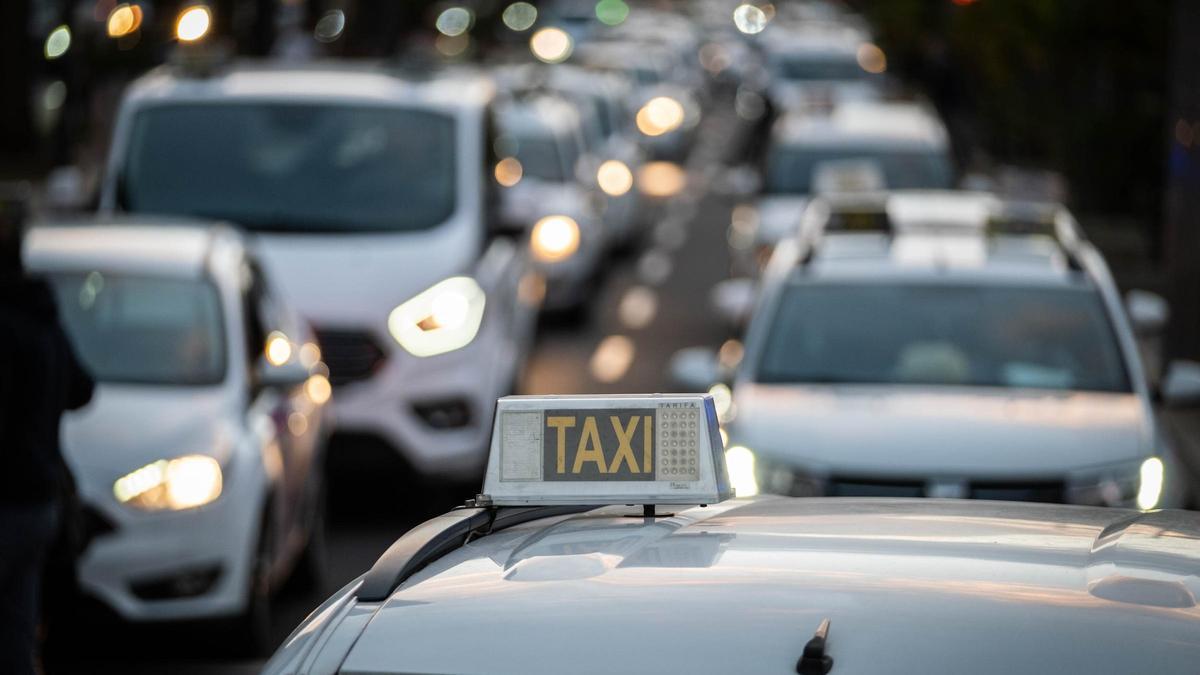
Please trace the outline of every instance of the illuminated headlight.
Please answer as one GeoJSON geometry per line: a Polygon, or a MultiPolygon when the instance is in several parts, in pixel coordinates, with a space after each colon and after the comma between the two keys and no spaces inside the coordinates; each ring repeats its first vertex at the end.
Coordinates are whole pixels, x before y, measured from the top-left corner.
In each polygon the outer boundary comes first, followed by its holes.
{"type": "Polygon", "coordinates": [[[1142,462],[1139,473],[1139,487],[1137,497],[1137,505],[1139,509],[1148,510],[1156,508],[1161,497],[1164,480],[1164,465],[1161,459],[1157,457],[1150,457],[1142,462]]]}
{"type": "Polygon", "coordinates": [[[197,507],[212,502],[222,493],[222,471],[217,461],[211,457],[200,455],[187,455],[171,460],[160,460],[142,467],[120,478],[114,483],[113,492],[118,502],[136,508],[148,511],[181,510],[197,507]]]}
{"type": "Polygon", "coordinates": [[[551,215],[540,219],[534,226],[531,233],[530,247],[535,257],[542,262],[558,262],[566,259],[573,255],[578,249],[580,244],[580,229],[578,223],[573,219],[564,215],[551,215]]]}
{"type": "Polygon", "coordinates": [[[601,164],[597,172],[597,182],[602,191],[611,196],[616,197],[624,195],[632,188],[634,180],[633,174],[626,164],[618,160],[608,160],[601,164]]]}
{"type": "Polygon", "coordinates": [[[737,497],[746,497],[758,494],[759,488],[756,477],[756,461],[754,453],[748,448],[741,446],[734,446],[725,451],[725,455],[729,479],[737,497]]]}
{"type": "Polygon", "coordinates": [[[685,111],[683,105],[678,101],[668,96],[659,96],[649,100],[646,104],[639,109],[635,119],[638,129],[644,134],[651,137],[659,136],[678,129],[683,123],[685,119],[685,111]]]}
{"type": "Polygon", "coordinates": [[[389,332],[403,348],[415,356],[428,357],[456,350],[466,346],[474,339],[482,321],[486,295],[476,281],[468,277],[454,277],[442,281],[395,308],[388,317],[389,332]]]}

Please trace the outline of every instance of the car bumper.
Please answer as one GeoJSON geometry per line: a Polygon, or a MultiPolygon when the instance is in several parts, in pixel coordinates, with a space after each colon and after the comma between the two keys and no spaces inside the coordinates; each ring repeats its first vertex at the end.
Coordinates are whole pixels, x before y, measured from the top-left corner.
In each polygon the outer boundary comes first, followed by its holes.
{"type": "Polygon", "coordinates": [[[508,394],[519,367],[522,354],[519,346],[507,338],[486,318],[472,344],[458,350],[422,359],[407,353],[388,337],[376,336],[381,344],[387,344],[387,357],[369,377],[337,386],[334,395],[337,431],[344,434],[371,436],[381,440],[402,456],[408,466],[421,475],[452,480],[469,479],[479,476],[485,465],[496,398],[508,394]]]}
{"type": "MultiPolygon", "coordinates": [[[[252,465],[229,470],[223,494],[209,505],[187,511],[162,513],[139,513],[110,501],[96,508],[112,525],[112,530],[94,538],[78,564],[80,590],[100,600],[125,620],[143,622],[218,618],[236,615],[244,609],[252,554],[258,533],[264,490],[261,474],[256,476],[252,465]]],[[[87,496],[95,505],[96,496],[87,496]]]]}

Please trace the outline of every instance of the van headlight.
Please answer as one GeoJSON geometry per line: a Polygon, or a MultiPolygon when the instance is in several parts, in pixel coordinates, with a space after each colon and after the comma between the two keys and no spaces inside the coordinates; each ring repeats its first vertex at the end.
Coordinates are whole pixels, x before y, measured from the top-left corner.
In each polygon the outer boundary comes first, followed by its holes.
{"type": "Polygon", "coordinates": [[[550,215],[539,220],[532,229],[530,243],[532,252],[539,261],[551,263],[565,260],[574,254],[579,248],[581,239],[580,228],[576,221],[568,216],[562,215],[550,215]]]}
{"type": "Polygon", "coordinates": [[[752,450],[742,446],[731,446],[725,453],[728,473],[731,485],[734,489],[736,497],[746,497],[758,494],[759,488],[756,476],[756,459],[752,450]]]}
{"type": "Polygon", "coordinates": [[[415,356],[428,357],[456,350],[466,346],[474,339],[481,325],[485,303],[485,293],[475,280],[469,277],[453,277],[438,283],[395,308],[390,314],[387,321],[389,332],[404,349],[415,356]]]}
{"type": "Polygon", "coordinates": [[[1141,463],[1139,473],[1139,487],[1136,500],[1138,508],[1144,510],[1149,510],[1157,507],[1161,497],[1164,483],[1164,465],[1160,457],[1149,457],[1141,463]]]}
{"type": "Polygon", "coordinates": [[[212,457],[201,455],[186,455],[170,460],[160,460],[142,467],[121,477],[114,482],[113,493],[119,503],[146,511],[181,510],[197,507],[210,503],[220,496],[222,489],[222,473],[219,463],[212,457]]]}

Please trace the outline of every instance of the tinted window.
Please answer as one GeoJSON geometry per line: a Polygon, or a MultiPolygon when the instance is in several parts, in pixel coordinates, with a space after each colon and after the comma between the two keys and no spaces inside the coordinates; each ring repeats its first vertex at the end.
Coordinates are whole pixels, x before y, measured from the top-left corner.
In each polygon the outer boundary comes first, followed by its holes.
{"type": "Polygon", "coordinates": [[[809,56],[784,57],[775,61],[775,70],[778,76],[787,80],[814,81],[828,81],[860,79],[866,76],[866,72],[862,69],[853,55],[849,55],[845,58],[816,58],[809,56]]]}
{"type": "Polygon", "coordinates": [[[561,151],[566,149],[554,137],[529,135],[516,138],[516,156],[522,167],[524,175],[550,182],[562,182],[567,180],[565,159],[561,151]]]}
{"type": "Polygon", "coordinates": [[[84,364],[98,381],[182,385],[212,384],[222,381],[225,372],[226,354],[221,308],[216,289],[210,283],[198,280],[116,275],[93,272],[87,275],[65,274],[51,275],[63,322],[84,364]]]}
{"type": "Polygon", "coordinates": [[[1131,387],[1099,294],[1087,289],[864,284],[860,285],[798,284],[785,289],[774,316],[757,377],[764,382],[806,382],[964,385],[1128,392],[1131,387]]]}
{"type": "Polygon", "coordinates": [[[878,166],[888,189],[939,189],[952,187],[953,173],[948,158],[942,153],[930,151],[885,151],[878,148],[856,148],[852,147],[814,148],[777,147],[768,154],[766,176],[766,190],[771,193],[784,194],[807,194],[811,192],[814,169],[820,163],[847,160],[866,160],[878,166]]]}
{"type": "Polygon", "coordinates": [[[381,231],[414,230],[433,227],[448,218],[455,208],[455,126],[452,117],[424,111],[391,108],[293,104],[200,105],[150,107],[136,116],[119,199],[128,211],[187,215],[230,220],[257,230],[314,231],[381,231]]]}

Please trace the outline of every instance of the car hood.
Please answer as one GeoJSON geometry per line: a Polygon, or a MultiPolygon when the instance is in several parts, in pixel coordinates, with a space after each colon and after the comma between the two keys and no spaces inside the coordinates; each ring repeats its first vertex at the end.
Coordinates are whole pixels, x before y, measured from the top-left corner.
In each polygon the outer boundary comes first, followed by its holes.
{"type": "Polygon", "coordinates": [[[746,384],[738,387],[735,395],[736,417],[730,428],[732,442],[745,445],[763,456],[825,474],[893,476],[1002,477],[1060,476],[1073,470],[1138,459],[1153,452],[1150,430],[1136,394],[1074,393],[984,388],[814,385],[810,386],[746,384]]]}
{"type": "Polygon", "coordinates": [[[388,315],[396,306],[443,279],[457,274],[470,273],[480,247],[480,235],[464,222],[453,221],[432,229],[414,232],[379,234],[292,234],[264,233],[254,236],[254,246],[276,286],[298,313],[316,326],[348,326],[373,325],[383,329],[388,315]]]}
{"type": "Polygon", "coordinates": [[[755,238],[756,243],[762,245],[773,245],[788,236],[798,231],[801,215],[809,200],[806,196],[773,196],[761,198],[757,203],[759,223],[755,238]]]}
{"type": "Polygon", "coordinates": [[[824,618],[831,621],[828,645],[836,673],[1193,672],[1200,653],[1200,618],[1195,601],[1200,544],[1195,516],[1184,512],[1138,513],[1126,510],[950,500],[759,499],[682,510],[656,519],[629,518],[641,508],[613,507],[566,519],[543,521],[474,539],[411,577],[376,611],[341,666],[341,672],[597,672],[793,672],[804,647],[824,618]]]}
{"type": "Polygon", "coordinates": [[[151,462],[193,453],[210,455],[224,463],[232,451],[234,440],[233,419],[238,407],[225,387],[171,387],[101,384],[96,389],[93,399],[87,406],[64,416],[62,431],[63,452],[82,494],[89,499],[111,499],[113,480],[151,462]]]}

